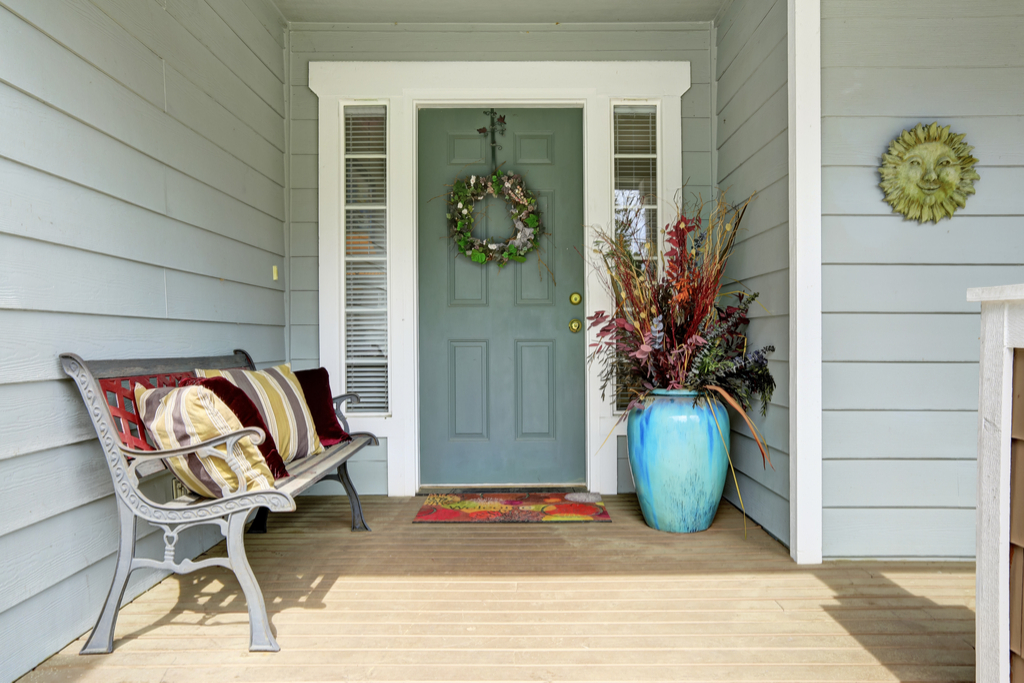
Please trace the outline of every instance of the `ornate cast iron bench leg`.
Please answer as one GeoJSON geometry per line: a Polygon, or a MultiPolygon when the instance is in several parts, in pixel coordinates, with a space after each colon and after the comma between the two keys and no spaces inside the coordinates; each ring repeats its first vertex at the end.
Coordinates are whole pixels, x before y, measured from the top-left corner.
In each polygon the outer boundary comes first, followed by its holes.
{"type": "Polygon", "coordinates": [[[230,515],[228,522],[227,547],[230,565],[238,580],[246,599],[250,625],[250,651],[261,651],[278,652],[280,648],[271,631],[263,595],[246,557],[243,538],[248,509],[230,515]]]}
{"type": "Polygon", "coordinates": [[[119,541],[115,572],[109,592],[97,622],[80,654],[106,654],[112,652],[114,634],[120,603],[122,599],[131,573],[135,549],[137,517],[120,499],[116,497],[119,523],[119,541]]]}
{"type": "Polygon", "coordinates": [[[352,515],[352,531],[371,531],[364,519],[358,494],[350,477],[347,470],[347,460],[339,466],[337,471],[338,479],[345,489],[349,499],[352,515]]]}

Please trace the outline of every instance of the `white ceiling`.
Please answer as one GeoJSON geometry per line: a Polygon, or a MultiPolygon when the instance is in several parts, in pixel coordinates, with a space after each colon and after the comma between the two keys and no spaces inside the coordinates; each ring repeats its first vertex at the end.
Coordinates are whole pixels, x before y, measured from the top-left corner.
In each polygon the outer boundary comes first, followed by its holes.
{"type": "Polygon", "coordinates": [[[728,0],[272,0],[289,22],[360,23],[554,23],[675,22],[711,21],[728,0]]]}

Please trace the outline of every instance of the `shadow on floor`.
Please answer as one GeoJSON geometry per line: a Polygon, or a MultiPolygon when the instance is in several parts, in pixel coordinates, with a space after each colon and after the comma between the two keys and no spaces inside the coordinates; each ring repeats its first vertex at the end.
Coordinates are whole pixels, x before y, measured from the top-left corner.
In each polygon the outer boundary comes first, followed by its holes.
{"type": "MultiPolygon", "coordinates": [[[[190,680],[200,675],[209,662],[236,662],[240,680],[266,678],[267,667],[309,667],[313,679],[327,662],[334,676],[401,678],[406,666],[424,681],[467,677],[437,663],[492,667],[479,676],[496,676],[510,665],[537,667],[520,669],[523,678],[580,679],[592,665],[599,679],[639,681],[640,671],[675,681],[673,672],[688,672],[688,680],[830,680],[966,681],[974,680],[973,564],[958,563],[834,562],[812,567],[796,566],[785,547],[750,522],[744,535],[743,518],[736,508],[723,504],[712,528],[700,534],[678,535],[648,529],[633,495],[605,497],[612,524],[411,524],[424,498],[366,497],[363,514],[374,531],[350,532],[350,513],[345,497],[299,497],[296,513],[271,515],[267,535],[246,536],[247,551],[283,651],[274,655],[250,655],[245,601],[234,577],[226,569],[171,577],[121,610],[113,654],[99,657],[76,657],[81,640],[42,665],[24,681],[119,680],[114,673],[132,671],[130,681],[190,680]],[[165,656],[168,669],[130,670],[134,662],[165,656]],[[200,674],[189,671],[192,657],[200,674]]],[[[210,550],[210,556],[224,553],[223,543],[210,550]]]]}
{"type": "MultiPolygon", "coordinates": [[[[968,597],[963,589],[943,587],[942,572],[958,571],[955,566],[924,563],[919,567],[908,567],[904,564],[892,570],[881,564],[849,562],[865,575],[861,578],[842,576],[824,569],[813,573],[833,591],[835,598],[823,606],[824,612],[860,643],[863,648],[888,669],[900,681],[923,681],[922,667],[944,667],[944,681],[975,681],[975,610],[963,603],[974,604],[973,589],[968,597]]],[[[958,573],[973,576],[973,565],[962,565],[958,573]]]]}

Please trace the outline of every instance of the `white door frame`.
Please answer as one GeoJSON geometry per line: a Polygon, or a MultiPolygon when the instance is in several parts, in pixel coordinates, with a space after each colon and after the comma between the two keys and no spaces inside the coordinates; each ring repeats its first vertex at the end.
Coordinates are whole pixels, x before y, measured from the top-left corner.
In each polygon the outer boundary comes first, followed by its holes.
{"type": "MultiPolygon", "coordinates": [[[[388,496],[409,496],[419,489],[419,397],[416,155],[417,111],[427,107],[455,106],[576,107],[583,109],[584,145],[584,220],[587,244],[592,244],[594,227],[610,225],[612,218],[612,107],[617,104],[653,104],[659,108],[659,196],[670,199],[682,184],[681,97],[690,87],[690,62],[310,62],[309,86],[319,97],[319,349],[321,364],[328,369],[335,393],[343,388],[343,328],[339,313],[343,302],[341,208],[342,184],[341,151],[341,106],[376,103],[388,105],[388,284],[390,414],[351,417],[352,429],[372,431],[388,441],[388,496]],[[505,87],[492,74],[508,74],[505,87]]],[[[590,490],[606,494],[617,493],[617,434],[624,432],[615,415],[613,401],[601,399],[597,367],[589,367],[586,376],[586,435],[587,483],[590,490]]],[[[585,290],[586,315],[610,307],[610,301],[588,268],[585,290]]]]}

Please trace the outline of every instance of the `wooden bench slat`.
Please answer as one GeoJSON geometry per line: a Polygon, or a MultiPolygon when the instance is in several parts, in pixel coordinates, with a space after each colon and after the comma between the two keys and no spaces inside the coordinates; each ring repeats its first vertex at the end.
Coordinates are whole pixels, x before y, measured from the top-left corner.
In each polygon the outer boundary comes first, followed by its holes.
{"type": "Polygon", "coordinates": [[[350,441],[341,443],[328,447],[321,453],[315,456],[294,460],[286,465],[289,474],[293,476],[301,475],[321,459],[328,457],[340,451],[347,449],[352,449],[357,450],[370,442],[370,437],[366,436],[356,436],[350,441]]]}
{"type": "Polygon", "coordinates": [[[110,360],[91,360],[86,362],[94,377],[98,379],[144,375],[167,374],[179,372],[190,372],[198,368],[248,368],[250,363],[248,355],[243,351],[236,351],[233,355],[177,358],[110,360]]]}
{"type": "Polygon", "coordinates": [[[155,460],[141,463],[137,466],[135,471],[136,475],[140,480],[164,471],[168,469],[163,461],[155,460]]]}
{"type": "MultiPolygon", "coordinates": [[[[328,448],[321,454],[289,463],[290,477],[277,480],[275,488],[294,497],[306,490],[325,476],[333,472],[363,447],[372,441],[372,437],[359,435],[351,440],[328,448]]],[[[164,505],[170,508],[179,508],[186,507],[209,499],[190,493],[178,497],[164,505]]],[[[161,460],[138,465],[137,472],[148,466],[163,469],[161,460]]]]}
{"type": "Polygon", "coordinates": [[[280,482],[276,489],[294,497],[306,490],[325,476],[334,472],[340,464],[346,461],[359,450],[370,442],[372,438],[365,436],[356,436],[352,441],[339,444],[330,448],[322,454],[305,459],[310,462],[303,468],[280,482]]]}

